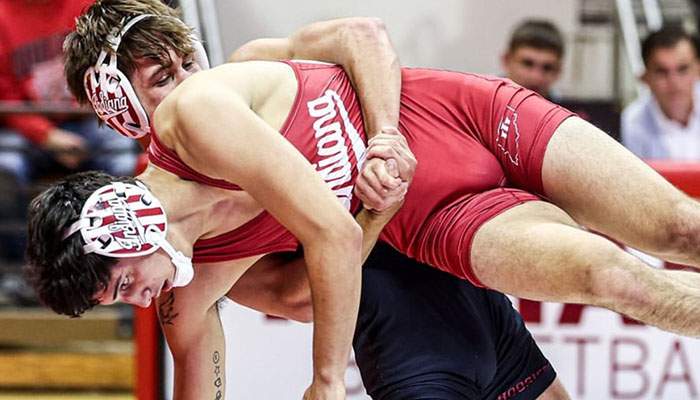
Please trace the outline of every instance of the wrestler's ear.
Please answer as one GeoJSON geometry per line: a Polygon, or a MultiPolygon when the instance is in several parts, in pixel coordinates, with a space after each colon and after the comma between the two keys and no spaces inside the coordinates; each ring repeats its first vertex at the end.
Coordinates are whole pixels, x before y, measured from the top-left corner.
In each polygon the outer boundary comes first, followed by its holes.
{"type": "Polygon", "coordinates": [[[649,73],[647,69],[645,69],[643,73],[638,76],[638,79],[642,82],[648,85],[649,73]]]}
{"type": "Polygon", "coordinates": [[[505,69],[509,61],[511,54],[509,51],[505,51],[501,54],[501,58],[500,58],[503,69],[504,67],[505,69]]]}

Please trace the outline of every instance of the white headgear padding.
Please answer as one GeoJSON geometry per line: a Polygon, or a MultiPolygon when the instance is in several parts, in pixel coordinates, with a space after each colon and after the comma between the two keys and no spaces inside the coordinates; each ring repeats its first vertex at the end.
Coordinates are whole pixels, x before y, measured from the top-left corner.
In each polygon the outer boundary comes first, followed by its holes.
{"type": "MultiPolygon", "coordinates": [[[[137,23],[147,18],[171,18],[185,25],[182,21],[172,16],[152,14],[142,14],[133,18],[118,28],[106,38],[106,42],[109,47],[109,52],[102,49],[94,66],[89,67],[84,76],[84,86],[88,97],[97,115],[106,123],[122,135],[129,138],[138,139],[150,133],[150,120],[133,87],[124,73],[117,68],[117,53],[122,40],[131,27],[137,23]]],[[[209,63],[204,47],[196,37],[192,34],[192,44],[195,50],[194,57],[195,61],[202,70],[209,68],[209,63]]]]}
{"type": "Polygon", "coordinates": [[[64,235],[64,240],[79,231],[85,243],[83,247],[85,253],[95,253],[109,257],[120,258],[136,257],[150,254],[161,248],[169,255],[176,269],[173,286],[180,287],[190,283],[194,275],[191,259],[173,248],[166,239],[167,227],[167,216],[162,205],[142,183],[133,184],[120,182],[114,182],[100,188],[91,194],[83,206],[79,219],[68,228],[64,235]]]}

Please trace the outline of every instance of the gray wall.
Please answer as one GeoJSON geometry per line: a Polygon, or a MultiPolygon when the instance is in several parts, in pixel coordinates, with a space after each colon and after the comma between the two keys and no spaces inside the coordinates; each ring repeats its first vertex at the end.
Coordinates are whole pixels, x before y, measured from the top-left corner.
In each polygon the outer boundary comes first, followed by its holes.
{"type": "Polygon", "coordinates": [[[279,37],[288,35],[302,25],[319,20],[350,16],[380,16],[386,23],[391,34],[403,65],[434,67],[495,74],[501,73],[500,60],[512,27],[523,18],[534,16],[553,19],[566,36],[568,48],[565,63],[564,75],[558,86],[562,94],[585,98],[604,98],[612,95],[612,30],[600,28],[594,32],[582,30],[578,23],[578,0],[531,0],[527,1],[507,0],[484,1],[474,0],[437,0],[432,2],[413,0],[356,0],[344,1],[298,0],[292,1],[216,0],[225,55],[246,41],[261,37],[279,37]]]}

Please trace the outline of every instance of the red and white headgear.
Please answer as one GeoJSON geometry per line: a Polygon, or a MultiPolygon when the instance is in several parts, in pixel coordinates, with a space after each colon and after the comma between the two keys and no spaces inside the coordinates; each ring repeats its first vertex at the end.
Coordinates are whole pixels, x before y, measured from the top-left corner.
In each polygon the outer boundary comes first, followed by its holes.
{"type": "MultiPolygon", "coordinates": [[[[88,97],[97,115],[106,123],[122,135],[129,138],[138,139],[150,133],[150,121],[129,80],[117,67],[117,52],[123,38],[132,26],[147,18],[171,18],[185,24],[173,16],[151,14],[143,14],[133,18],[118,28],[105,39],[110,51],[101,50],[95,65],[88,68],[84,76],[84,86],[88,97]]],[[[192,43],[195,49],[194,59],[202,70],[209,68],[207,56],[203,46],[196,37],[192,35],[192,43]]]]}
{"type": "Polygon", "coordinates": [[[115,182],[95,190],[83,206],[79,219],[70,226],[65,233],[63,239],[67,238],[79,231],[85,243],[83,247],[85,253],[95,253],[109,257],[122,258],[136,257],[150,254],[161,248],[170,256],[176,270],[173,287],[181,287],[190,283],[194,275],[191,259],[173,248],[166,239],[167,225],[167,217],[164,209],[156,197],[141,183],[134,184],[119,182],[115,182]]]}

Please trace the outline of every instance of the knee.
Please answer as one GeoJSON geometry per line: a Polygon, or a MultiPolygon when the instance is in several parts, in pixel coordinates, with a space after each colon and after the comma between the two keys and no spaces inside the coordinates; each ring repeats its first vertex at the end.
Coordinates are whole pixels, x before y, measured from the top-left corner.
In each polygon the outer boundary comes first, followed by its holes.
{"type": "Polygon", "coordinates": [[[636,257],[620,249],[603,254],[597,265],[591,267],[589,272],[589,303],[624,313],[634,310],[644,309],[647,305],[649,297],[647,291],[649,287],[645,284],[651,277],[655,270],[636,257]]]}
{"type": "Polygon", "coordinates": [[[696,256],[700,255],[700,204],[689,198],[684,198],[676,204],[670,218],[664,221],[663,228],[658,230],[661,236],[659,243],[661,254],[670,254],[691,255],[696,256]]]}

